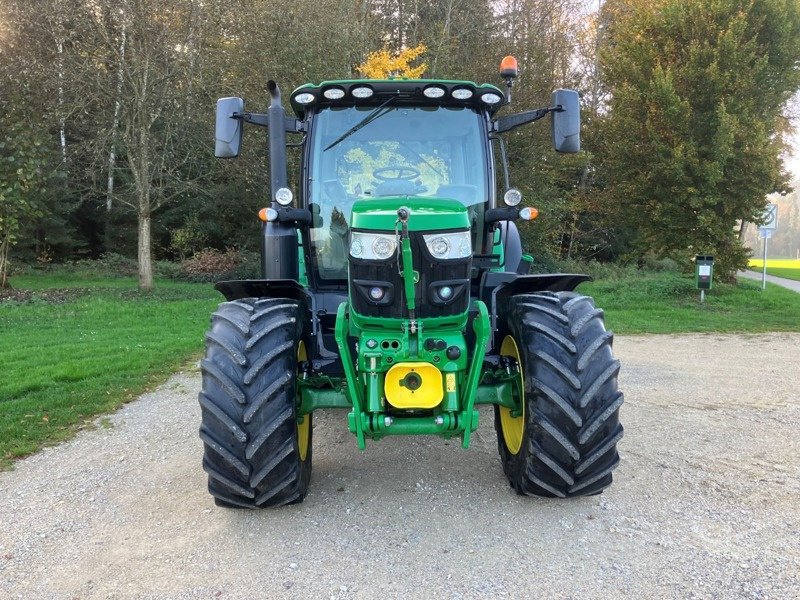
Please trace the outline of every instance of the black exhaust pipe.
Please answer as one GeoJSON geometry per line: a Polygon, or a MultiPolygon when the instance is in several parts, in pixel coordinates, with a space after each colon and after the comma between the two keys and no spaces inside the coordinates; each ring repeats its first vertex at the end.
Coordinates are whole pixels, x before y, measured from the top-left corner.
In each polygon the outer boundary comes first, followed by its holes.
{"type": "MultiPolygon", "coordinates": [[[[297,280],[299,276],[297,230],[292,226],[278,222],[265,222],[262,228],[261,254],[264,279],[288,279],[297,280]]],[[[285,111],[282,104],[280,90],[276,81],[268,80],[267,87],[272,99],[268,111],[268,139],[269,147],[271,207],[276,210],[282,208],[275,200],[277,190],[288,186],[285,120],[285,111]]]]}

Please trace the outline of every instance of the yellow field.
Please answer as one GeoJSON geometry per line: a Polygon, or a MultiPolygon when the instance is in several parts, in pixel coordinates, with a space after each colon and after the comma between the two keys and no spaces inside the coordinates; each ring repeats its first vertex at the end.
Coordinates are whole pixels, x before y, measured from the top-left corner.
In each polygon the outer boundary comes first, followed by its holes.
{"type": "MultiPolygon", "coordinates": [[[[800,269],[800,260],[794,259],[767,259],[767,268],[796,269],[800,269]]],[[[749,259],[749,267],[754,267],[763,268],[763,259],[749,259]]]]}

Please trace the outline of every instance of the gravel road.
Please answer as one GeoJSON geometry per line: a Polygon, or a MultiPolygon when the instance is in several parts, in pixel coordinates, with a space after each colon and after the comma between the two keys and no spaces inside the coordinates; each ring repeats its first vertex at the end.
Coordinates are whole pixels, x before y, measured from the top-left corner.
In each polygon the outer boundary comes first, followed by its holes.
{"type": "Polygon", "coordinates": [[[710,335],[618,337],[614,350],[622,361],[621,386],[627,397],[621,415],[626,429],[614,485],[601,496],[567,501],[522,498],[511,492],[500,468],[490,411],[482,412],[482,424],[469,451],[435,438],[388,438],[359,452],[342,413],[330,412],[315,419],[314,470],[310,493],[303,505],[258,512],[217,509],[207,493],[200,465],[202,446],[197,436],[199,373],[177,373],[162,388],[128,405],[110,417],[111,426],[83,432],[76,439],[20,462],[13,472],[0,473],[0,598],[596,598],[798,598],[800,589],[800,334],[751,336],[710,335]]]}

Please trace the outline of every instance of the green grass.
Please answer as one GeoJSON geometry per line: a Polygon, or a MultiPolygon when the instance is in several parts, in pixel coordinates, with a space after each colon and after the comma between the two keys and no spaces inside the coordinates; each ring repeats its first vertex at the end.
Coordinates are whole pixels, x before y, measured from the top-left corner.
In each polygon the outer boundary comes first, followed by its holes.
{"type": "MultiPolygon", "coordinates": [[[[58,272],[30,275],[20,275],[12,278],[11,282],[12,288],[31,290],[58,289],[73,289],[77,288],[131,290],[136,289],[136,279],[128,277],[110,277],[104,274],[98,274],[86,271],[79,271],[74,273],[64,272],[58,272]]],[[[181,286],[185,289],[192,289],[197,286],[165,280],[157,280],[155,294],[159,294],[163,289],[175,289],[181,286]]]]}
{"type": "Polygon", "coordinates": [[[762,292],[759,282],[741,279],[737,285],[715,283],[713,289],[707,292],[704,304],[699,303],[699,291],[694,288],[694,278],[673,273],[642,273],[613,279],[582,284],[578,291],[595,297],[596,305],[605,310],[607,326],[618,334],[709,332],[739,332],[800,331],[800,294],[771,284],[762,292]]]}
{"type": "Polygon", "coordinates": [[[210,313],[222,298],[210,285],[159,281],[153,293],[141,293],[136,289],[135,280],[127,278],[102,278],[88,273],[57,275],[31,275],[12,278],[11,283],[16,290],[40,290],[29,301],[0,301],[0,366],[0,467],[7,467],[12,459],[30,454],[43,446],[68,438],[92,416],[112,410],[162,381],[171,373],[201,352],[210,313]],[[87,288],[64,294],[50,303],[47,289],[87,288]]]}
{"type": "MultiPolygon", "coordinates": [[[[800,260],[796,259],[767,259],[767,274],[775,276],[795,280],[800,280],[800,260]]],[[[755,271],[761,272],[763,268],[763,259],[750,259],[749,264],[750,268],[755,271]]]]}
{"type": "Polygon", "coordinates": [[[800,269],[786,268],[774,268],[767,266],[767,274],[787,279],[797,280],[800,281],[800,269]]]}

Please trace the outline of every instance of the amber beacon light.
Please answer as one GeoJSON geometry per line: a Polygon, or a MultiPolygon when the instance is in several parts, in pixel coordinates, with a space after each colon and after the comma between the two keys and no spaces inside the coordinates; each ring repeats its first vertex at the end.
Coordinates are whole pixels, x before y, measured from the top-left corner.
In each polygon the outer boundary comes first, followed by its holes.
{"type": "Polygon", "coordinates": [[[505,80],[516,78],[518,74],[518,64],[516,58],[510,55],[503,58],[500,64],[500,74],[505,80]]]}
{"type": "Polygon", "coordinates": [[[507,102],[511,102],[511,91],[514,81],[518,74],[518,64],[516,58],[510,55],[503,58],[500,64],[500,75],[505,80],[507,89],[506,95],[507,97],[507,102]]]}

